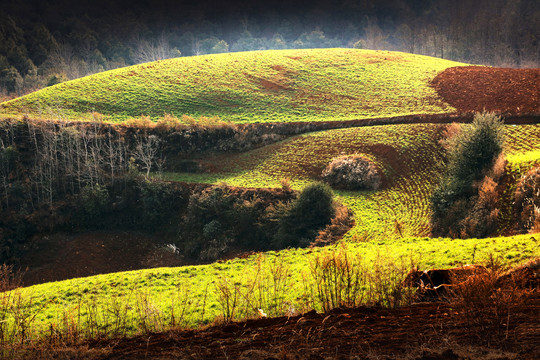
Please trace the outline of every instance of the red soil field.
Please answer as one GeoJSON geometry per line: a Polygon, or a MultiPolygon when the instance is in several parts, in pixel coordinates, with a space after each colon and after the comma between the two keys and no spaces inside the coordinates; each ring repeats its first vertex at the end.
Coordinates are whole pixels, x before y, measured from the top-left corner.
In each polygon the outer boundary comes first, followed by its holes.
{"type": "Polygon", "coordinates": [[[540,114],[540,69],[527,69],[495,68],[475,66],[467,66],[465,67],[455,67],[447,69],[434,78],[432,85],[445,101],[457,109],[459,113],[488,111],[506,114],[540,114]]]}

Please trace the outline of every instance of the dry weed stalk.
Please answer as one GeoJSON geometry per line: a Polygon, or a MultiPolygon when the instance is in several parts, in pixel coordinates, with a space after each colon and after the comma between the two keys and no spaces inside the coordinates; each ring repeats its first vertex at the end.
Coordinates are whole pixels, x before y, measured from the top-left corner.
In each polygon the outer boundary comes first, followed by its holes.
{"type": "Polygon", "coordinates": [[[490,256],[485,265],[485,270],[477,271],[469,276],[465,280],[461,279],[452,280],[453,285],[449,293],[450,302],[456,307],[457,311],[465,316],[470,337],[485,338],[487,334],[496,334],[500,337],[504,333],[507,339],[513,318],[526,303],[527,299],[535,292],[539,291],[535,288],[528,288],[524,285],[527,280],[523,278],[523,273],[515,272],[505,276],[505,267],[501,259],[490,256]]]}
{"type": "Polygon", "coordinates": [[[323,254],[314,258],[310,266],[311,273],[316,291],[319,304],[325,312],[338,307],[351,307],[359,305],[363,300],[365,295],[363,291],[366,285],[366,268],[360,256],[352,257],[348,254],[346,245],[341,245],[338,250],[323,254]]]}
{"type": "Polygon", "coordinates": [[[272,316],[278,316],[296,311],[293,305],[285,300],[287,293],[292,288],[288,281],[290,274],[290,266],[284,262],[282,258],[276,258],[269,260],[263,255],[259,255],[256,259],[255,264],[251,270],[247,271],[244,279],[240,282],[235,282],[231,279],[223,277],[216,283],[216,293],[223,312],[223,321],[228,322],[238,319],[252,318],[258,316],[262,313],[272,316]]]}
{"type": "Polygon", "coordinates": [[[171,297],[171,315],[169,323],[170,327],[174,328],[181,327],[185,327],[191,322],[187,319],[189,314],[193,315],[192,302],[190,298],[191,286],[184,282],[180,282],[176,287],[176,297],[171,297]]]}
{"type": "Polygon", "coordinates": [[[239,294],[240,292],[235,284],[229,279],[225,277],[221,277],[221,278],[217,280],[215,285],[216,293],[220,305],[222,310],[222,314],[225,324],[234,320],[236,315],[239,299],[239,294]]]}

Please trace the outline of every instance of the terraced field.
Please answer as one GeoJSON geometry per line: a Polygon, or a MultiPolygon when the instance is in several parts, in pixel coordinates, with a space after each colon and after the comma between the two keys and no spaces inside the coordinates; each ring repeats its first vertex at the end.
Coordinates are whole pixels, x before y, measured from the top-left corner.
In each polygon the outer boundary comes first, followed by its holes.
{"type": "MultiPolygon", "coordinates": [[[[371,239],[375,240],[400,237],[429,235],[429,196],[440,176],[444,152],[440,144],[445,125],[425,124],[414,124],[332,130],[302,135],[282,142],[249,152],[225,157],[198,159],[207,167],[213,169],[212,173],[194,174],[165,174],[166,178],[181,181],[215,183],[224,182],[231,185],[249,187],[279,187],[281,179],[288,179],[292,187],[298,189],[308,183],[319,179],[322,171],[332,158],[345,154],[363,154],[375,162],[384,172],[386,179],[382,189],[375,191],[337,191],[339,197],[354,213],[356,225],[344,238],[354,240],[371,239]]],[[[506,126],[507,140],[505,152],[508,162],[508,173],[513,175],[506,193],[511,194],[519,177],[540,160],[540,125],[506,126]]],[[[508,207],[505,216],[510,217],[508,207]]],[[[509,198],[505,203],[512,204],[509,198]]]]}
{"type": "MultiPolygon", "coordinates": [[[[333,157],[345,154],[364,154],[381,168],[385,178],[381,189],[374,191],[338,191],[339,199],[354,212],[356,224],[343,241],[348,255],[370,268],[382,266],[379,271],[401,278],[413,263],[421,268],[448,267],[484,260],[491,256],[499,257],[512,265],[540,255],[540,239],[530,234],[482,239],[451,239],[429,238],[429,196],[436,182],[443,156],[441,141],[445,124],[410,124],[367,127],[324,131],[297,136],[275,144],[244,153],[197,158],[213,172],[201,174],[166,174],[170,179],[213,183],[224,182],[231,185],[250,187],[280,187],[282,179],[289,178],[292,187],[297,189],[319,178],[322,170],[333,157]]],[[[310,287],[314,280],[311,274],[315,257],[336,249],[332,246],[324,248],[283,250],[208,265],[153,269],[101,275],[33,286],[19,290],[27,313],[33,319],[28,325],[29,336],[38,337],[45,329],[63,331],[73,321],[91,333],[80,335],[90,337],[99,333],[122,336],[148,329],[155,331],[166,328],[172,323],[188,326],[211,322],[223,315],[227,306],[224,302],[222,285],[244,294],[254,289],[253,278],[265,293],[279,293],[279,301],[260,303],[270,315],[285,314],[292,309],[302,312],[316,305],[310,287]],[[281,269],[280,288],[275,290],[276,269],[281,269]]],[[[505,152],[509,160],[508,171],[515,174],[508,185],[508,195],[521,174],[537,162],[538,145],[540,141],[540,125],[510,126],[506,127],[507,141],[505,152]]],[[[240,307],[236,316],[256,316],[256,309],[239,298],[240,307]]]]}
{"type": "MultiPolygon", "coordinates": [[[[364,284],[364,290],[377,283],[401,282],[405,272],[414,264],[420,268],[449,267],[485,260],[490,256],[499,257],[511,265],[540,256],[540,237],[531,234],[483,239],[451,239],[429,238],[429,198],[443,170],[444,152],[441,144],[446,124],[409,124],[364,127],[323,131],[292,137],[277,143],[243,153],[195,156],[207,173],[164,173],[169,180],[232,185],[252,188],[279,187],[288,182],[295,190],[320,179],[321,172],[333,158],[341,155],[360,154],[372,160],[382,171],[384,179],[381,188],[375,191],[335,191],[339,199],[354,213],[355,225],[338,245],[324,248],[283,250],[205,265],[152,269],[101,275],[27,287],[11,293],[20,296],[28,338],[38,338],[45,332],[66,334],[81,331],[81,337],[118,336],[165,329],[171,326],[194,326],[222,320],[231,305],[225,291],[235,291],[240,308],[235,317],[255,317],[259,306],[272,316],[322,309],[315,301],[313,270],[314,258],[343,248],[357,263],[395,277],[364,284]],[[247,302],[248,293],[259,298],[247,302]]],[[[445,103],[429,84],[434,77],[450,67],[462,64],[421,56],[389,52],[342,49],[294,50],[213,55],[168,60],[111,71],[58,85],[0,105],[0,115],[52,117],[79,120],[97,116],[114,122],[146,114],[154,119],[164,115],[215,116],[237,123],[347,120],[399,115],[449,113],[458,110],[445,103]]],[[[508,177],[503,198],[501,234],[509,228],[513,190],[521,175],[540,162],[540,125],[508,126],[506,151],[508,177]]]]}
{"type": "Polygon", "coordinates": [[[14,100],[0,104],[0,115],[40,117],[44,118],[91,119],[94,111],[106,120],[120,121],[145,115],[155,120],[167,113],[180,118],[184,115],[218,117],[225,121],[238,122],[277,122],[345,120],[423,113],[432,114],[453,112],[453,108],[441,100],[429,83],[439,73],[448,68],[465,64],[429,57],[396,52],[344,49],[318,49],[314,50],[293,50],[235,53],[178,58],[150,63],[104,72],[53,86],[14,100]]]}
{"type": "Polygon", "coordinates": [[[303,135],[269,146],[242,154],[238,154],[227,157],[200,159],[207,167],[215,170],[211,174],[166,174],[167,179],[192,182],[224,182],[231,185],[249,187],[279,187],[281,179],[289,179],[292,187],[298,189],[308,183],[319,179],[322,171],[333,158],[343,154],[362,154],[368,157],[384,171],[385,179],[382,189],[378,191],[338,191],[339,197],[355,214],[356,224],[353,230],[345,236],[349,239],[380,239],[411,236],[427,236],[429,232],[429,219],[428,198],[437,179],[437,163],[442,160],[443,152],[439,142],[444,125],[418,124],[414,125],[398,125],[332,130],[303,135]]]}

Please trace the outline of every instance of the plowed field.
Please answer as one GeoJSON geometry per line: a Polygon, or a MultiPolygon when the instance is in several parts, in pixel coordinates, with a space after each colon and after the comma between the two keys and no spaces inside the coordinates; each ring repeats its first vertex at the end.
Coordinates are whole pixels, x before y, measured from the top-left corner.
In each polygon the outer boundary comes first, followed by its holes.
{"type": "Polygon", "coordinates": [[[507,114],[521,114],[540,113],[540,69],[523,69],[497,68],[470,66],[448,68],[435,77],[432,84],[444,101],[454,107],[460,112],[477,112],[486,111],[507,114]]]}

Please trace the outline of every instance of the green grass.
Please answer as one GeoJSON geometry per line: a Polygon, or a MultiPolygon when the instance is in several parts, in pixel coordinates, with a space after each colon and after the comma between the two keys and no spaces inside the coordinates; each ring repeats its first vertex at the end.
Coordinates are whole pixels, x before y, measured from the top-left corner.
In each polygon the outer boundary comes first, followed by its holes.
{"type": "MultiPolygon", "coordinates": [[[[318,180],[322,171],[332,158],[344,154],[363,154],[374,161],[383,171],[388,181],[379,191],[336,191],[339,199],[353,211],[356,222],[352,230],[345,235],[346,240],[355,241],[363,239],[378,240],[382,239],[429,235],[429,197],[443,170],[440,164],[444,153],[440,143],[445,125],[426,124],[394,125],[331,130],[297,136],[278,143],[244,153],[209,158],[199,157],[199,161],[216,170],[209,174],[165,173],[165,179],[191,182],[218,183],[223,182],[230,185],[246,187],[280,187],[281,179],[287,178],[296,190],[311,182],[318,180]]],[[[507,136],[505,152],[508,161],[507,172],[512,176],[504,198],[506,205],[511,204],[510,197],[520,176],[540,160],[540,125],[535,125],[505,126],[507,136]]],[[[503,217],[510,219],[509,208],[505,208],[503,217]]]]}
{"type": "Polygon", "coordinates": [[[449,67],[466,65],[442,59],[396,52],[346,49],[262,51],[209,55],[166,60],[113,70],[56,85],[1,104],[0,114],[6,116],[20,116],[27,114],[32,117],[48,118],[89,119],[92,112],[102,113],[107,120],[120,121],[145,115],[155,120],[167,113],[179,117],[187,115],[197,118],[201,116],[218,117],[225,121],[238,122],[277,122],[345,120],[424,113],[431,114],[452,112],[454,109],[440,99],[428,83],[439,73],[449,67]]]}
{"type": "MultiPolygon", "coordinates": [[[[260,273],[270,274],[269,270],[276,259],[288,269],[283,281],[286,290],[279,294],[280,302],[301,311],[308,310],[306,284],[313,285],[310,278],[310,265],[315,257],[332,250],[328,248],[292,249],[279,252],[268,252],[262,257],[255,255],[245,259],[237,259],[206,265],[151,269],[94,276],[38,285],[22,289],[25,298],[26,314],[35,315],[29,334],[39,337],[52,329],[59,329],[65,325],[66,317],[85,323],[88,316],[97,316],[102,324],[100,331],[116,329],[114,312],[118,309],[130,325],[124,328],[122,336],[140,330],[140,312],[141,300],[149,306],[145,312],[146,320],[151,321],[148,309],[155,315],[169,318],[174,303],[178,311],[179,304],[188,299],[188,310],[183,325],[190,326],[212,322],[223,313],[216,285],[227,279],[232,286],[245,290],[248,283],[260,273]]],[[[531,257],[540,256],[540,240],[538,236],[523,235],[519,236],[462,240],[419,238],[354,243],[348,245],[346,251],[350,258],[361,257],[368,267],[382,260],[394,259],[394,264],[402,263],[405,269],[413,262],[423,268],[444,268],[486,260],[491,255],[502,259],[509,264],[517,264],[531,257]]],[[[283,313],[284,309],[263,309],[268,312],[283,313]]],[[[250,311],[254,316],[257,311],[250,311]]]]}
{"type": "MultiPolygon", "coordinates": [[[[337,194],[354,212],[357,224],[345,237],[348,257],[361,257],[368,267],[374,267],[381,258],[407,267],[413,262],[422,269],[451,267],[485,260],[491,255],[502,259],[509,264],[517,264],[540,255],[540,237],[531,234],[481,239],[448,239],[427,237],[429,216],[428,200],[439,173],[437,165],[443,155],[440,142],[444,125],[419,124],[415,125],[398,125],[332,130],[300,135],[266,147],[240,154],[225,155],[219,158],[199,158],[217,169],[214,174],[168,174],[172,179],[196,181],[218,182],[251,187],[280,186],[280,178],[288,177],[293,187],[299,188],[315,180],[332,157],[343,154],[358,153],[365,154],[381,167],[386,178],[385,186],[377,191],[342,191],[337,194]],[[396,221],[402,225],[402,233],[396,232],[396,221]]],[[[257,277],[260,262],[267,277],[274,262],[283,263],[287,269],[287,276],[283,281],[287,290],[280,293],[280,303],[302,311],[318,305],[309,301],[314,284],[309,270],[314,258],[336,247],[304,249],[290,249],[242,259],[229,260],[208,265],[153,269],[101,275],[23,288],[25,314],[33,318],[30,333],[36,336],[51,329],[60,329],[76,319],[83,325],[96,321],[100,324],[95,330],[110,335],[124,335],[142,331],[141,323],[159,315],[160,324],[152,329],[158,330],[167,326],[162,321],[170,321],[173,306],[178,320],[179,304],[186,304],[186,311],[181,325],[188,326],[210,323],[222,316],[223,310],[217,286],[226,280],[232,288],[248,291],[250,281],[257,277]],[[117,324],[120,318],[127,322],[123,327],[117,324]]],[[[509,169],[519,163],[523,172],[531,166],[530,159],[540,141],[540,125],[507,126],[506,154],[511,159],[509,169]]],[[[262,309],[272,315],[283,314],[285,309],[262,309]]],[[[256,317],[256,310],[250,307],[244,314],[256,317]]],[[[271,286],[264,291],[272,292],[271,286]]]]}
{"type": "Polygon", "coordinates": [[[428,197],[438,177],[437,163],[442,160],[443,152],[438,142],[445,125],[418,124],[416,125],[394,125],[323,131],[299,136],[260,149],[225,157],[200,159],[217,172],[212,174],[165,174],[166,178],[172,180],[215,183],[224,182],[230,185],[248,187],[280,187],[280,179],[289,178],[292,187],[298,189],[311,182],[318,180],[323,170],[332,158],[345,154],[364,154],[382,169],[386,179],[384,187],[377,191],[337,191],[339,199],[353,211],[356,222],[355,226],[345,237],[351,240],[366,238],[373,240],[412,236],[427,236],[429,232],[429,206],[428,197]],[[401,225],[401,234],[396,228],[396,224],[401,225]]]}
{"type": "MultiPolygon", "coordinates": [[[[439,99],[427,83],[441,70],[458,64],[438,59],[398,53],[336,49],[324,50],[297,50],[239,53],[175,59],[111,71],[52,87],[2,105],[4,113],[48,115],[49,111],[58,111],[73,119],[87,116],[92,110],[104,114],[111,120],[120,121],[143,114],[158,118],[164,114],[199,116],[218,116],[227,121],[242,122],[341,120],[420,113],[440,113],[453,111],[439,99]]],[[[318,179],[323,169],[334,157],[347,154],[362,154],[372,160],[384,173],[384,186],[378,191],[337,191],[338,198],[354,212],[355,226],[346,234],[343,243],[351,257],[361,256],[369,266],[382,258],[408,264],[412,261],[422,268],[450,267],[485,260],[491,254],[513,265],[540,256],[540,237],[531,234],[483,239],[429,239],[429,197],[438,180],[444,155],[440,142],[445,125],[433,124],[411,124],[331,130],[301,135],[252,151],[208,157],[201,155],[195,158],[214,172],[199,174],[176,173],[164,174],[167,179],[192,182],[219,183],[247,187],[279,187],[281,180],[287,178],[294,189],[298,189],[318,179]]],[[[36,335],[66,326],[70,319],[90,323],[95,316],[101,319],[100,331],[114,335],[116,313],[122,313],[129,323],[118,336],[141,331],[141,322],[157,314],[170,320],[173,304],[185,304],[188,309],[183,325],[209,324],[224,313],[216,286],[226,279],[232,286],[242,289],[257,275],[258,263],[267,271],[275,261],[285,264],[288,270],[281,302],[298,310],[308,310],[305,284],[309,282],[310,266],[316,257],[332,248],[291,249],[206,265],[153,269],[101,275],[23,288],[25,313],[34,316],[30,332],[36,335]],[[143,312],[140,308],[141,303],[148,304],[143,312]]],[[[503,198],[509,204],[513,188],[521,175],[540,161],[540,125],[507,126],[507,172],[512,175],[503,198]]],[[[284,313],[275,309],[262,309],[273,315],[284,313]]],[[[503,216],[508,216],[508,209],[503,209],[503,216]]]]}
{"type": "MultiPolygon", "coordinates": [[[[429,238],[429,195],[437,182],[438,164],[443,156],[440,140],[445,126],[438,124],[382,126],[332,130],[300,135],[266,147],[244,153],[197,159],[216,169],[214,174],[169,174],[170,178],[193,181],[225,182],[231,185],[254,187],[280,186],[280,179],[287,177],[295,189],[316,180],[331,158],[342,154],[361,153],[373,160],[382,169],[386,179],[382,189],[375,191],[338,191],[339,198],[355,213],[356,225],[337,247],[345,246],[349,258],[361,258],[366,267],[372,269],[383,262],[384,272],[400,268],[399,281],[404,277],[403,271],[414,263],[422,269],[451,267],[484,261],[493,255],[511,266],[540,256],[540,237],[534,234],[480,239],[461,239],[429,238]],[[401,235],[396,228],[396,223],[401,225],[401,235]]],[[[222,318],[224,313],[223,298],[218,290],[219,285],[227,283],[229,289],[238,290],[240,294],[274,294],[271,267],[281,263],[286,270],[279,295],[279,307],[261,306],[269,315],[282,315],[288,307],[303,311],[313,308],[321,311],[320,304],[314,301],[315,281],[310,270],[315,258],[336,248],[330,247],[306,249],[290,249],[205,265],[153,269],[107,274],[38,285],[20,289],[23,313],[29,318],[27,336],[34,338],[59,331],[65,334],[76,330],[65,330],[76,323],[82,336],[123,336],[144,331],[159,331],[169,326],[174,312],[176,324],[191,326],[211,323],[222,318]],[[254,287],[252,281],[261,277],[260,287],[254,287]],[[186,312],[180,316],[184,305],[186,312]]],[[[540,140],[540,125],[507,126],[506,154],[511,159],[508,169],[527,171],[540,140]]],[[[238,299],[240,316],[257,316],[256,306],[246,306],[242,295],[238,299]]]]}

